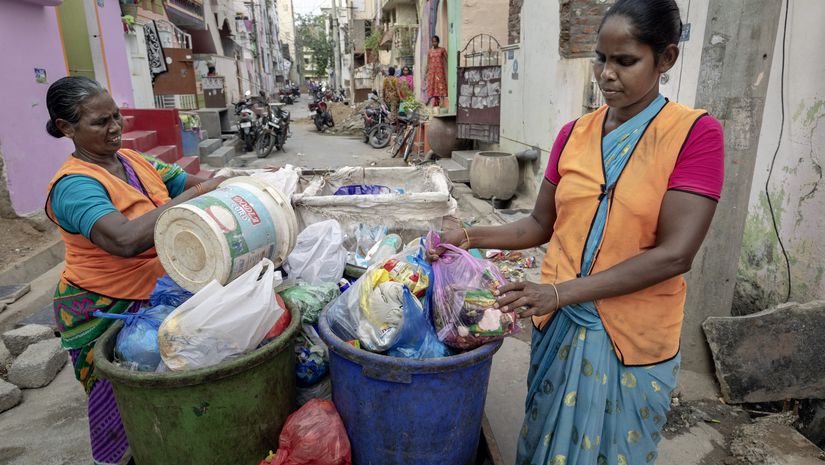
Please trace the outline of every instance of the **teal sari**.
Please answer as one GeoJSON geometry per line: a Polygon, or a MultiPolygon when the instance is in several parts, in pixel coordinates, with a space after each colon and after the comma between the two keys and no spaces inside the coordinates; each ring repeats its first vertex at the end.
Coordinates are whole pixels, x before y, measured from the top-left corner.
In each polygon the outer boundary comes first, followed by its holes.
{"type": "MultiPolygon", "coordinates": [[[[619,361],[593,302],[564,306],[543,331],[534,330],[532,338],[531,366],[528,375],[528,393],[526,401],[526,413],[518,444],[517,465],[633,465],[654,463],[657,457],[657,448],[670,406],[670,393],[676,386],[680,356],[651,366],[637,367],[625,366],[619,361]]],[[[605,192],[612,192],[635,147],[650,122],[667,102],[661,95],[647,108],[603,138],[602,149],[606,185],[605,192]]],[[[582,276],[588,276],[602,240],[609,209],[610,195],[603,195],[582,257],[582,276]]]]}

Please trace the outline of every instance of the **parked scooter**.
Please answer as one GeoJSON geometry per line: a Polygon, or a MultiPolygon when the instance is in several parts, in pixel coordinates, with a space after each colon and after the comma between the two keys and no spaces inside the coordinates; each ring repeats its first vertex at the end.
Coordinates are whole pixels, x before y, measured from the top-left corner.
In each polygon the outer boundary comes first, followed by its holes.
{"type": "Polygon", "coordinates": [[[314,113],[313,120],[317,130],[320,132],[324,132],[328,128],[334,127],[334,123],[332,115],[328,110],[327,103],[322,98],[314,102],[309,104],[309,110],[314,113]]]}
{"type": "Polygon", "coordinates": [[[248,152],[253,150],[256,137],[256,128],[254,107],[250,91],[245,91],[245,99],[235,104],[235,113],[238,117],[238,138],[244,143],[244,151],[248,152]]]}
{"type": "Polygon", "coordinates": [[[281,103],[288,105],[292,105],[294,102],[293,93],[293,89],[283,88],[279,92],[279,96],[281,103]]]}
{"type": "Polygon", "coordinates": [[[378,100],[378,95],[374,93],[370,95],[370,100],[374,100],[379,103],[378,107],[368,107],[364,109],[363,117],[364,121],[364,142],[369,144],[374,148],[380,149],[386,147],[389,143],[393,130],[392,126],[389,122],[390,112],[388,107],[383,100],[378,100]]]}

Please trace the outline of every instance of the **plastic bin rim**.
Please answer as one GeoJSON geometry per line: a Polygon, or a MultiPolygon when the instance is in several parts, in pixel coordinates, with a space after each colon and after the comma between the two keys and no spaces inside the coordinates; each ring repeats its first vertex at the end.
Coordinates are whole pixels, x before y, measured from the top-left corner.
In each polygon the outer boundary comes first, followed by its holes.
{"type": "Polygon", "coordinates": [[[193,370],[178,372],[144,372],[129,370],[118,366],[109,359],[113,356],[113,351],[108,358],[104,352],[104,347],[108,342],[116,337],[123,325],[123,321],[115,321],[109,329],[95,342],[94,355],[96,369],[100,371],[103,378],[117,384],[145,387],[164,388],[174,388],[195,385],[220,380],[249,370],[271,359],[284,350],[292,348],[292,342],[299,328],[301,316],[299,311],[290,311],[291,319],[289,326],[281,334],[262,348],[234,359],[211,366],[193,370]]]}
{"type": "Polygon", "coordinates": [[[385,366],[411,374],[437,373],[456,370],[475,365],[481,361],[492,357],[499,349],[504,341],[498,340],[485,344],[475,349],[452,356],[426,359],[410,359],[377,354],[366,350],[355,348],[333,333],[330,327],[327,316],[328,307],[321,314],[319,320],[319,335],[330,348],[346,359],[364,366],[385,366]]]}

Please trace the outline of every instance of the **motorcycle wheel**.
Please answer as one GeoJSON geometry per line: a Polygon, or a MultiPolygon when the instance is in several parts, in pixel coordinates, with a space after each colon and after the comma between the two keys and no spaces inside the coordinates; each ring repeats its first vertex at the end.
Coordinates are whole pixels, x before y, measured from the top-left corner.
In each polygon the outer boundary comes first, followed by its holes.
{"type": "Polygon", "coordinates": [[[245,152],[249,152],[254,150],[254,145],[255,139],[251,132],[248,132],[245,137],[244,139],[245,145],[244,143],[244,148],[245,152]]]}
{"type": "Polygon", "coordinates": [[[282,134],[277,134],[273,136],[275,140],[275,149],[278,151],[282,151],[284,147],[285,143],[285,136],[282,134]]]}
{"type": "Polygon", "coordinates": [[[371,138],[370,136],[375,127],[371,127],[373,128],[365,128],[363,132],[364,132],[364,143],[369,143],[371,138]]]}
{"type": "Polygon", "coordinates": [[[324,132],[326,128],[326,126],[324,122],[324,117],[319,115],[315,115],[314,121],[316,128],[319,132],[324,132]]]}
{"type": "Polygon", "coordinates": [[[258,158],[264,158],[268,156],[272,151],[274,147],[274,137],[268,133],[263,133],[258,139],[256,143],[256,152],[258,158]]]}
{"type": "Polygon", "coordinates": [[[368,137],[370,146],[376,149],[381,149],[387,147],[389,144],[392,133],[392,127],[388,124],[382,123],[371,130],[368,137]]]}
{"type": "Polygon", "coordinates": [[[331,113],[327,112],[325,115],[325,123],[327,126],[331,128],[335,126],[335,124],[332,116],[331,113]]]}

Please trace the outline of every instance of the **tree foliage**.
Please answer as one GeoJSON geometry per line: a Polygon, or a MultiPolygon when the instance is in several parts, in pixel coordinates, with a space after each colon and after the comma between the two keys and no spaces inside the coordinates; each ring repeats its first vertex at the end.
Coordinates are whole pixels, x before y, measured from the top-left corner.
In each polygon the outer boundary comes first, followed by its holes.
{"type": "Polygon", "coordinates": [[[311,55],[312,63],[317,73],[324,75],[329,75],[327,70],[333,62],[333,44],[326,31],[326,17],[321,15],[298,15],[297,22],[297,35],[301,44],[311,55]]]}

